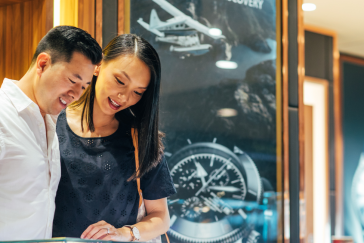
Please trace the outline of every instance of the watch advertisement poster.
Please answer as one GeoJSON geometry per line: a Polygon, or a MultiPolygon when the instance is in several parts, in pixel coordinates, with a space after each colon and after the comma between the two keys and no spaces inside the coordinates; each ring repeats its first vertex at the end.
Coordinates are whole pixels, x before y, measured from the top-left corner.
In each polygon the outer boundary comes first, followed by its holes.
{"type": "Polygon", "coordinates": [[[277,209],[277,182],[276,71],[277,48],[276,35],[276,0],[132,0],[130,4],[130,32],[143,37],[153,45],[159,54],[162,65],[162,78],[160,108],[160,130],[165,133],[165,153],[177,193],[167,199],[170,216],[170,229],[168,233],[171,242],[178,243],[182,242],[271,243],[278,241],[278,227],[279,213],[277,209]]]}

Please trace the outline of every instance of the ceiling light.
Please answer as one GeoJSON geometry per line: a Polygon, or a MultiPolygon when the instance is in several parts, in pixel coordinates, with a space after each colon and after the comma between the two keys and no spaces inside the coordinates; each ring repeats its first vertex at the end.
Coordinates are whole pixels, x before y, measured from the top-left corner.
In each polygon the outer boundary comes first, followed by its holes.
{"type": "Polygon", "coordinates": [[[209,34],[213,35],[214,36],[219,36],[223,33],[222,32],[220,29],[216,28],[213,28],[209,29],[209,34]]]}
{"type": "Polygon", "coordinates": [[[237,110],[229,108],[224,108],[217,111],[217,116],[222,117],[232,117],[237,116],[237,110]]]}
{"type": "Polygon", "coordinates": [[[302,4],[302,7],[303,11],[312,11],[316,10],[316,5],[312,3],[306,3],[302,4]]]}
{"type": "Polygon", "coordinates": [[[53,17],[53,27],[59,26],[60,24],[60,0],[54,0],[53,7],[53,12],[54,10],[53,17]]]}
{"type": "Polygon", "coordinates": [[[236,69],[238,65],[237,64],[236,62],[221,60],[216,62],[216,66],[223,69],[236,69]]]}

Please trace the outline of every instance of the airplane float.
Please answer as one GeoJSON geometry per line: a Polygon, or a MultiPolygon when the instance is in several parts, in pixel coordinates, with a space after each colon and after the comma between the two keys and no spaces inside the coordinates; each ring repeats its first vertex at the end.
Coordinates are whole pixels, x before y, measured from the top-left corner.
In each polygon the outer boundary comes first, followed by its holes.
{"type": "Polygon", "coordinates": [[[165,0],[152,0],[156,3],[163,9],[174,17],[165,21],[160,20],[155,9],[151,11],[149,24],[145,22],[140,17],[137,22],[146,29],[156,35],[156,41],[178,45],[178,46],[170,45],[170,52],[177,52],[196,56],[206,54],[213,46],[209,44],[201,44],[197,31],[214,39],[225,39],[225,36],[220,34],[217,35],[211,34],[211,29],[188,16],[165,0]]]}

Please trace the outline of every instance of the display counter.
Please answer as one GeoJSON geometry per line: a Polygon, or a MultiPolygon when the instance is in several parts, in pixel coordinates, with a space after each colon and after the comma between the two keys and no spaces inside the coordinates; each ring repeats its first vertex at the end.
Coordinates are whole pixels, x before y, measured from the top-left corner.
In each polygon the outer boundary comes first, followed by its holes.
{"type": "Polygon", "coordinates": [[[30,243],[47,242],[51,242],[66,243],[70,243],[85,242],[89,242],[106,243],[113,242],[115,243],[115,241],[111,241],[93,240],[88,240],[77,238],[71,238],[59,237],[61,238],[56,238],[40,240],[32,240],[14,241],[0,241],[3,243],[8,242],[15,243],[32,242],[30,243]]]}

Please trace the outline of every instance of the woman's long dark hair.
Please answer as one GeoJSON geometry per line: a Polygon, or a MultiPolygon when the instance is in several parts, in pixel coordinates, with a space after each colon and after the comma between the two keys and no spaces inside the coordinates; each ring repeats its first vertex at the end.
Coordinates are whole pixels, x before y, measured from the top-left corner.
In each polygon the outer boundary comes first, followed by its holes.
{"type": "MultiPolygon", "coordinates": [[[[149,67],[151,74],[150,82],[140,101],[130,108],[132,128],[133,126],[138,132],[139,168],[138,172],[134,173],[130,179],[140,178],[147,172],[158,164],[162,158],[164,147],[162,141],[164,134],[158,131],[159,109],[160,81],[161,81],[161,66],[159,57],[155,49],[144,39],[132,34],[126,34],[115,37],[103,50],[103,62],[107,63],[121,56],[127,55],[137,57],[149,67]]],[[[93,120],[93,110],[95,95],[95,87],[98,76],[94,76],[92,82],[78,101],[71,104],[70,109],[82,106],[81,123],[82,131],[84,118],[88,127],[91,132],[95,131],[93,120]]],[[[116,117],[120,116],[122,112],[125,115],[125,111],[116,112],[116,117]]]]}

